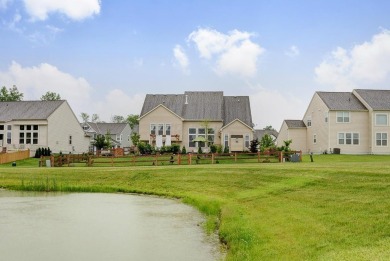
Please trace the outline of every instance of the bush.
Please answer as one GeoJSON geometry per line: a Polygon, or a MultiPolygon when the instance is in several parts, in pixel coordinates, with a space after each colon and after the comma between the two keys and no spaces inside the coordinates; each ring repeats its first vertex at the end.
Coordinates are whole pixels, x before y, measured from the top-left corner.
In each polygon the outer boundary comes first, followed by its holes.
{"type": "Polygon", "coordinates": [[[181,154],[186,154],[187,152],[186,151],[186,147],[184,145],[181,152],[181,154]]]}
{"type": "Polygon", "coordinates": [[[229,146],[225,146],[224,149],[223,153],[229,153],[229,146]]]}
{"type": "Polygon", "coordinates": [[[210,152],[212,153],[216,153],[217,151],[217,145],[212,144],[211,146],[210,144],[210,152]]]}
{"type": "Polygon", "coordinates": [[[137,146],[140,154],[148,154],[146,155],[151,154],[155,151],[153,147],[150,144],[142,142],[139,142],[137,146]]]}
{"type": "Polygon", "coordinates": [[[222,145],[217,145],[217,153],[221,154],[223,152],[223,148],[222,145]]]}
{"type": "Polygon", "coordinates": [[[259,142],[257,138],[255,139],[253,139],[250,144],[250,150],[252,153],[256,153],[258,152],[258,148],[259,142]]]}
{"type": "Polygon", "coordinates": [[[180,153],[180,145],[178,144],[173,144],[169,147],[171,147],[170,149],[171,153],[176,154],[180,153]]]}

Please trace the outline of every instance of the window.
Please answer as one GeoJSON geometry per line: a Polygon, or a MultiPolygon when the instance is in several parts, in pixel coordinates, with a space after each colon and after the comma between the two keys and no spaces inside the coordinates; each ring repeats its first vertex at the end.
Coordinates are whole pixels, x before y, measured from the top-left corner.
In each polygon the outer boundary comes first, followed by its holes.
{"type": "Polygon", "coordinates": [[[69,145],[72,145],[72,136],[70,134],[69,139],[69,145]]]}
{"type": "Polygon", "coordinates": [[[4,130],[4,125],[0,125],[0,130],[4,130]]]}
{"type": "Polygon", "coordinates": [[[250,138],[249,134],[246,134],[245,137],[245,147],[248,148],[250,147],[250,138]]]}
{"type": "Polygon", "coordinates": [[[156,132],[156,125],[155,124],[151,124],[150,127],[150,134],[154,134],[155,136],[156,132]]]}
{"type": "Polygon", "coordinates": [[[387,146],[387,133],[376,133],[376,146],[387,146]]]}
{"type": "Polygon", "coordinates": [[[337,112],[337,122],[340,123],[349,123],[350,121],[350,117],[349,112],[337,112]]]}
{"type": "Polygon", "coordinates": [[[12,134],[11,130],[12,132],[12,127],[11,125],[7,125],[7,144],[11,144],[12,138],[12,134]]]}
{"type": "Polygon", "coordinates": [[[165,124],[165,134],[167,135],[171,135],[171,125],[169,124],[165,124]]]}
{"type": "Polygon", "coordinates": [[[158,133],[158,135],[163,135],[164,133],[164,124],[158,124],[158,129],[157,127],[158,133]]]}
{"type": "Polygon", "coordinates": [[[338,144],[341,145],[359,145],[360,141],[360,137],[359,133],[339,133],[338,136],[338,144]]]}
{"type": "Polygon", "coordinates": [[[38,131],[38,125],[20,125],[19,128],[19,144],[38,144],[38,136],[39,138],[38,131]]]}
{"type": "Polygon", "coordinates": [[[310,127],[311,127],[311,119],[308,119],[307,122],[307,126],[310,127]]]}
{"type": "Polygon", "coordinates": [[[338,136],[338,143],[339,145],[343,145],[344,143],[345,136],[344,133],[339,133],[338,136]]]}
{"type": "Polygon", "coordinates": [[[209,144],[213,144],[214,142],[215,133],[214,129],[210,128],[208,130],[208,138],[209,144]]]}
{"type": "Polygon", "coordinates": [[[387,114],[376,114],[376,125],[378,125],[387,126],[388,124],[388,118],[387,114]]]}
{"type": "Polygon", "coordinates": [[[324,120],[326,124],[328,121],[328,112],[325,112],[324,115],[324,120]]]}
{"type": "Polygon", "coordinates": [[[196,143],[192,141],[196,138],[196,128],[189,128],[189,147],[195,147],[196,143]]]}
{"type": "Polygon", "coordinates": [[[317,136],[315,133],[313,136],[313,144],[316,144],[317,142],[317,136]]]}
{"type": "Polygon", "coordinates": [[[226,134],[224,136],[224,146],[226,149],[229,145],[229,136],[230,135],[226,134]]]}

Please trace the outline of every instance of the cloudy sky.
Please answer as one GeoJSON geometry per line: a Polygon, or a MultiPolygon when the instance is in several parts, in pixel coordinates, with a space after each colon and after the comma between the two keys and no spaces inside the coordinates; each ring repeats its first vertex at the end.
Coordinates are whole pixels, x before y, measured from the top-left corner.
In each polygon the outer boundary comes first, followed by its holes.
{"type": "Polygon", "coordinates": [[[273,0],[210,1],[148,0],[143,1],[73,0],[0,0],[0,86],[11,87],[15,84],[27,100],[39,99],[47,90],[56,92],[69,102],[77,116],[82,112],[99,114],[102,120],[109,121],[112,115],[139,114],[145,94],[150,93],[180,94],[186,91],[224,91],[225,95],[247,95],[251,97],[252,116],[257,129],[270,125],[279,130],[283,119],[301,119],[315,91],[350,91],[356,88],[390,89],[390,1],[384,0],[357,1],[353,0],[303,0],[289,1],[273,0]]]}

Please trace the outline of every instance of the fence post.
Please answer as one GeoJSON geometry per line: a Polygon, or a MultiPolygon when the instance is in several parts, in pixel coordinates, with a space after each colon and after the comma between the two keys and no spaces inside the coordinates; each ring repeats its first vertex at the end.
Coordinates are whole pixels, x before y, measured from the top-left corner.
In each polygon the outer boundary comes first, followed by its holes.
{"type": "Polygon", "coordinates": [[[158,164],[158,156],[156,152],[155,157],[155,166],[159,165],[158,164]]]}
{"type": "Polygon", "coordinates": [[[300,150],[299,153],[300,153],[300,157],[299,158],[301,163],[302,161],[302,150],[300,150]]]}
{"type": "Polygon", "coordinates": [[[189,165],[192,165],[192,153],[189,153],[188,155],[188,159],[189,165]]]}
{"type": "Polygon", "coordinates": [[[257,154],[258,159],[258,163],[260,163],[260,151],[258,151],[257,154]]]}
{"type": "Polygon", "coordinates": [[[214,153],[212,153],[211,156],[211,164],[214,164],[214,153]]]}
{"type": "Polygon", "coordinates": [[[181,155],[179,152],[178,157],[178,165],[181,165],[181,155]]]}
{"type": "Polygon", "coordinates": [[[235,152],[235,162],[237,162],[237,152],[235,152]]]}

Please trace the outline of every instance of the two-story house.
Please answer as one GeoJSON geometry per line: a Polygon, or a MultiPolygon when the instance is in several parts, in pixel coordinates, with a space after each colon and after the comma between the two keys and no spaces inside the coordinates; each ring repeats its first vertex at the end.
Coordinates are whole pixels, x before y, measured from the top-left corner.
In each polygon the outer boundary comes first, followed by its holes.
{"type": "Polygon", "coordinates": [[[188,152],[192,151],[196,151],[198,147],[207,147],[206,143],[201,141],[207,140],[209,143],[220,144],[224,147],[228,147],[232,151],[244,151],[248,149],[254,134],[254,130],[252,126],[252,120],[250,104],[248,96],[224,96],[222,92],[186,92],[183,94],[150,94],[146,95],[140,116],[139,127],[140,140],[151,144],[157,147],[174,143],[185,146],[188,152]]]}
{"type": "Polygon", "coordinates": [[[319,153],[339,151],[346,154],[390,154],[390,149],[388,145],[388,134],[390,130],[389,120],[390,108],[390,90],[369,90],[357,89],[352,92],[316,92],[311,101],[302,120],[295,120],[296,126],[291,125],[291,121],[284,121],[280,130],[278,140],[279,145],[284,140],[292,139],[291,148],[308,152],[319,153]]]}

